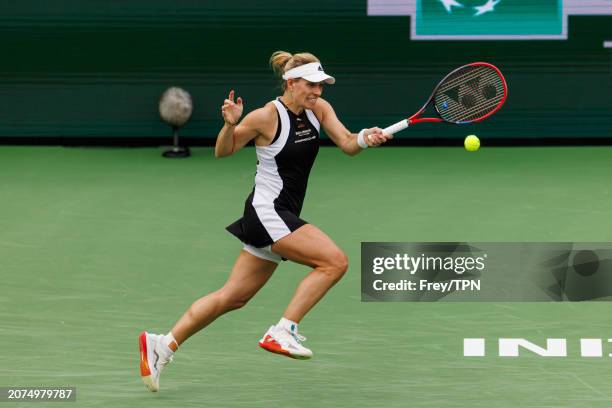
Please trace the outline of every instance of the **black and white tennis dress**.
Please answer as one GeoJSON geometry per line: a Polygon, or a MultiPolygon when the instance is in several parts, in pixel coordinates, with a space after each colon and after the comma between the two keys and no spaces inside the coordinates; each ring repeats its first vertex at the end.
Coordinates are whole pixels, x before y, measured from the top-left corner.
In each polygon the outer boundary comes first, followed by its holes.
{"type": "Polygon", "coordinates": [[[267,146],[255,146],[258,160],[254,188],[246,200],[243,217],[227,227],[227,230],[246,244],[258,248],[266,247],[308,223],[299,218],[306,191],[309,174],[319,149],[319,136],[320,124],[312,110],[305,110],[299,115],[294,114],[278,99],[273,101],[276,107],[278,116],[278,126],[272,143],[267,146]]]}

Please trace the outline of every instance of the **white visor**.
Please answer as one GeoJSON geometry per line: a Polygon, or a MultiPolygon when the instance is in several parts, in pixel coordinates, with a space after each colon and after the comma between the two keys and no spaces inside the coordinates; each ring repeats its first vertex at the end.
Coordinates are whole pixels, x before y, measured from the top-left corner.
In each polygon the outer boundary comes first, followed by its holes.
{"type": "Polygon", "coordinates": [[[303,65],[297,67],[289,70],[283,74],[282,78],[285,80],[297,78],[302,78],[310,82],[316,83],[323,82],[330,84],[335,84],[335,78],[325,73],[320,63],[318,62],[314,62],[303,65]]]}

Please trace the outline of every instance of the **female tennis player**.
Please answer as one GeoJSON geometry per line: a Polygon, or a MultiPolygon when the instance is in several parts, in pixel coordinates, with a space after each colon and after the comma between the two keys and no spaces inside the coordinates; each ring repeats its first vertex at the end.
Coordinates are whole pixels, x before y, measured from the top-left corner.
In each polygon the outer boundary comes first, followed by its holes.
{"type": "Polygon", "coordinates": [[[344,274],[348,267],[347,257],[328,235],[300,217],[310,171],[319,149],[319,131],[321,126],[334,143],[349,155],[357,154],[369,146],[378,146],[392,137],[383,133],[379,127],[365,129],[353,135],[338,119],[331,105],[321,97],[324,84],[333,84],[336,80],[326,73],[318,59],[310,53],[292,54],[278,50],[270,57],[270,65],[282,79],[283,95],[248,114],[240,121],[243,111],[243,102],[239,96],[234,102],[234,90],[230,91],[221,108],[224,125],[218,135],[215,148],[215,157],[228,157],[254,139],[258,161],[254,188],[246,200],[243,217],[228,226],[227,230],[243,242],[243,247],[224,286],[194,302],[166,336],[142,332],[139,339],[141,376],[150,391],[157,391],[159,387],[159,375],[181,343],[225,313],[243,307],[268,280],[283,258],[308,266],[313,270],[302,280],[279,322],[269,328],[258,344],[265,350],[298,359],[309,359],[314,354],[301,343],[306,339],[298,333],[298,324],[308,312],[344,274]]]}

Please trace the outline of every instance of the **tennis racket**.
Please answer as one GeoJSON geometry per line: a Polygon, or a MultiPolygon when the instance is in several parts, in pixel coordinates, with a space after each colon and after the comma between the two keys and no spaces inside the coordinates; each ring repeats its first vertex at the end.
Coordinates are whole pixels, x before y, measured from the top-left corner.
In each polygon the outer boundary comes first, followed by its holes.
{"type": "Polygon", "coordinates": [[[468,124],[482,121],[497,112],[503,105],[507,98],[507,86],[506,81],[500,70],[492,64],[481,62],[475,62],[456,69],[444,77],[436,87],[428,100],[418,112],[411,116],[384,129],[382,133],[393,134],[417,123],[428,122],[445,122],[457,124],[468,124]],[[420,117],[424,112],[430,103],[434,105],[437,117],[420,117]]]}

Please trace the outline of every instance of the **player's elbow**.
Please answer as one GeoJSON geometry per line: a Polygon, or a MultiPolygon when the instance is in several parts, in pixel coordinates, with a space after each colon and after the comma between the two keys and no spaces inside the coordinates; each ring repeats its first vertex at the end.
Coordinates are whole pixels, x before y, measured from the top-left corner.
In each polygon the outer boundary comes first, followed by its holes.
{"type": "Polygon", "coordinates": [[[350,157],[357,155],[359,152],[359,150],[356,150],[347,144],[346,146],[342,148],[342,151],[347,155],[352,156],[350,157]]]}
{"type": "Polygon", "coordinates": [[[347,140],[340,146],[341,150],[347,155],[351,156],[355,156],[358,152],[353,149],[350,142],[347,140]]]}
{"type": "Polygon", "coordinates": [[[230,151],[222,151],[221,149],[217,149],[216,147],[214,154],[217,159],[229,156],[233,153],[230,151]]]}

